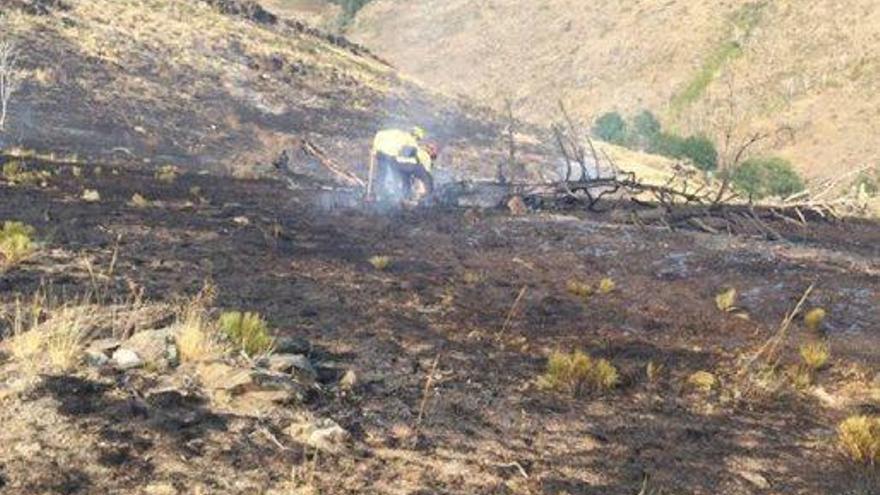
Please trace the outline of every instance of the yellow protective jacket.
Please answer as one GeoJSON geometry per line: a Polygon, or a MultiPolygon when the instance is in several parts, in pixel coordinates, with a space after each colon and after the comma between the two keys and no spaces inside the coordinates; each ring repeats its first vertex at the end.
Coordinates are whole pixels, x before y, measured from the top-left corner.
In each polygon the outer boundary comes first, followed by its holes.
{"type": "Polygon", "coordinates": [[[389,129],[378,132],[374,138],[372,150],[372,156],[374,157],[379,153],[395,158],[398,162],[413,164],[417,162],[423,166],[430,172],[433,165],[432,160],[428,152],[422,147],[417,139],[411,132],[395,129],[389,129]],[[412,151],[415,150],[414,157],[412,151]]]}

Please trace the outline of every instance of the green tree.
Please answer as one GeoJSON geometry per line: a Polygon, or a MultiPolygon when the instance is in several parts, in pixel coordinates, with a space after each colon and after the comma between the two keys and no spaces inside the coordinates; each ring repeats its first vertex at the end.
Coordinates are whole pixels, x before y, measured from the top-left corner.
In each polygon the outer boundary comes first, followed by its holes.
{"type": "Polygon", "coordinates": [[[617,112],[609,112],[601,116],[595,123],[592,130],[593,135],[602,140],[613,144],[624,145],[627,140],[627,126],[625,121],[621,115],[617,112]]]}
{"type": "Polygon", "coordinates": [[[773,196],[784,197],[802,191],[805,186],[802,179],[787,160],[776,157],[768,157],[764,158],[752,158],[744,162],[731,173],[731,181],[734,187],[752,199],[761,199],[773,196]]]}
{"type": "Polygon", "coordinates": [[[635,134],[649,143],[653,141],[656,137],[661,132],[662,128],[661,124],[652,112],[647,110],[643,110],[633,118],[632,124],[635,134]]]}
{"type": "Polygon", "coordinates": [[[688,137],[684,140],[681,152],[683,158],[688,158],[698,169],[709,172],[718,168],[718,152],[713,142],[705,136],[701,135],[688,137]]]}

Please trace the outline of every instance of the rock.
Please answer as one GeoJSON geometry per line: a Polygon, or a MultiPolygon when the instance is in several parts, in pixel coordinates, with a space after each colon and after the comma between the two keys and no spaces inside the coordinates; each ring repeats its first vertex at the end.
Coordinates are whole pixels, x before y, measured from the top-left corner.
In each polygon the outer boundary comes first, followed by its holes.
{"type": "Polygon", "coordinates": [[[110,359],[104,352],[94,349],[90,348],[85,350],[85,355],[86,361],[90,366],[99,367],[103,367],[109,363],[110,359]]]}
{"type": "Polygon", "coordinates": [[[771,488],[769,481],[762,475],[756,472],[743,470],[736,473],[748,481],[758,488],[765,490],[771,488]]]}
{"type": "Polygon", "coordinates": [[[322,383],[333,383],[340,380],[347,370],[347,367],[340,363],[328,361],[323,361],[325,362],[318,363],[315,367],[317,374],[317,380],[322,383]]]}
{"type": "Polygon", "coordinates": [[[121,370],[127,370],[142,367],[145,363],[143,359],[135,352],[129,349],[124,348],[120,348],[113,353],[112,359],[115,367],[121,370]]]}
{"type": "Polygon", "coordinates": [[[170,329],[162,329],[158,330],[147,330],[136,333],[124,343],[124,347],[138,353],[146,362],[155,363],[163,360],[166,356],[166,351],[168,338],[173,336],[170,329]]]}
{"type": "Polygon", "coordinates": [[[82,199],[87,202],[98,202],[101,198],[99,192],[96,190],[92,190],[86,189],[82,195],[82,199]]]}
{"type": "Polygon", "coordinates": [[[202,386],[209,390],[220,390],[231,391],[248,385],[253,382],[251,375],[250,370],[238,368],[222,363],[205,363],[199,364],[196,371],[201,380],[202,386]]]}
{"type": "Polygon", "coordinates": [[[148,485],[144,488],[144,493],[147,495],[177,495],[179,492],[172,484],[159,482],[157,483],[152,483],[148,485]]]}
{"type": "Polygon", "coordinates": [[[300,337],[280,337],[276,339],[274,349],[277,354],[310,354],[312,347],[309,341],[300,337]]]}
{"type": "Polygon", "coordinates": [[[290,373],[294,371],[302,372],[313,378],[317,375],[310,361],[305,355],[299,354],[273,354],[266,359],[265,366],[270,370],[283,373],[290,373]]]}
{"type": "Polygon", "coordinates": [[[89,349],[101,352],[105,354],[110,354],[121,346],[121,341],[118,339],[112,338],[94,339],[89,345],[89,349]]]}
{"type": "Polygon", "coordinates": [[[287,433],[293,438],[310,446],[326,452],[337,453],[341,451],[345,448],[345,444],[350,437],[350,433],[344,429],[334,421],[328,418],[313,420],[307,419],[293,424],[288,428],[287,433]]]}
{"type": "Polygon", "coordinates": [[[357,384],[358,380],[357,375],[354,370],[348,369],[344,374],[340,380],[339,385],[344,390],[353,390],[357,384]]]}

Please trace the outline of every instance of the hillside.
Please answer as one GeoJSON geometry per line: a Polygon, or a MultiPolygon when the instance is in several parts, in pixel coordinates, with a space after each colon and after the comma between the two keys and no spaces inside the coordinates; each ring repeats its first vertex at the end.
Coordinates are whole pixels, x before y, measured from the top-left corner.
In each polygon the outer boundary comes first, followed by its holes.
{"type": "MultiPolygon", "coordinates": [[[[0,495],[662,495],[877,495],[880,481],[880,234],[877,222],[818,204],[706,203],[706,176],[664,158],[598,142],[592,159],[639,173],[590,183],[537,183],[564,165],[556,147],[578,148],[579,123],[551,137],[543,128],[512,121],[474,101],[446,94],[397,70],[382,53],[299,21],[297,11],[319,25],[334,11],[311,0],[271,0],[277,12],[249,0],[0,0],[0,40],[17,39],[25,76],[0,143],[0,495]],[[435,174],[442,187],[420,204],[371,201],[339,176],[362,176],[372,133],[382,126],[421,124],[444,148],[435,174]],[[484,181],[506,157],[508,138],[515,142],[517,181],[484,181]]],[[[458,0],[424,6],[465,8],[458,0]]],[[[631,6],[606,10],[631,16],[631,6]]]]}
{"type": "Polygon", "coordinates": [[[294,20],[278,17],[253,2],[236,0],[184,1],[35,1],[3,0],[6,28],[22,48],[21,64],[29,73],[11,104],[8,129],[0,137],[8,146],[93,158],[191,166],[252,176],[266,174],[275,158],[298,139],[310,138],[332,155],[361,174],[372,133],[383,125],[421,125],[446,145],[446,170],[455,170],[459,164],[488,163],[494,150],[476,145],[492,140],[497,130],[486,112],[459,100],[441,97],[399,76],[395,70],[363,48],[294,20]]]}
{"type": "Polygon", "coordinates": [[[837,0],[730,2],[640,0],[635,2],[556,0],[538,2],[443,0],[426,1],[374,0],[361,11],[349,34],[414,76],[448,92],[464,94],[499,107],[505,98],[513,98],[518,117],[546,123],[556,118],[556,100],[565,99],[580,116],[594,116],[614,109],[630,115],[645,107],[659,115],[666,126],[686,132],[705,132],[719,138],[732,84],[740,134],[789,126],[794,130],[794,139],[778,143],[771,151],[790,159],[806,176],[828,176],[878,161],[880,149],[876,146],[879,72],[871,50],[880,35],[880,9],[870,0],[843,2],[837,0]]]}

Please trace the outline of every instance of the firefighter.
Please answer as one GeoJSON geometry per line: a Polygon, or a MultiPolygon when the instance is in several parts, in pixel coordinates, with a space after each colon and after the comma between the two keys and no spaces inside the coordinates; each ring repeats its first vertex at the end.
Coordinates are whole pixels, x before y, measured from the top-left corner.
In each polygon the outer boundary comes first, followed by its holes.
{"type": "Polygon", "coordinates": [[[427,196],[433,192],[433,178],[431,172],[439,151],[436,145],[425,142],[426,133],[421,127],[415,127],[408,131],[397,129],[387,129],[378,132],[374,139],[370,157],[369,175],[367,189],[367,199],[393,200],[399,194],[398,200],[412,200],[413,186],[419,183],[424,189],[427,196]]]}

